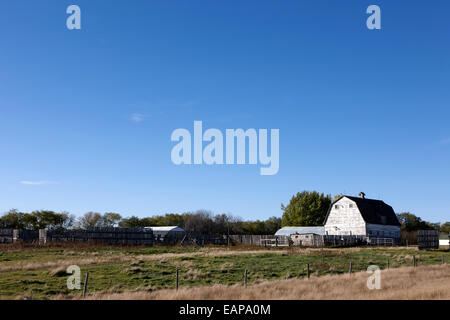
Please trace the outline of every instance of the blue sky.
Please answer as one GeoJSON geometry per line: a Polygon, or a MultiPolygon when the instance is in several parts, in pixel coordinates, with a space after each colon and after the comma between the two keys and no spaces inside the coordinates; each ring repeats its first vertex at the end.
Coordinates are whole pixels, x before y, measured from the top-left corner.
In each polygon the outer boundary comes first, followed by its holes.
{"type": "Polygon", "coordinates": [[[91,210],[141,216],[205,209],[218,213],[227,212],[249,220],[281,216],[280,203],[287,203],[294,193],[304,190],[317,190],[325,193],[354,195],[363,190],[369,198],[383,199],[398,212],[411,211],[428,221],[450,221],[450,25],[448,1],[288,1],[246,0],[242,1],[178,0],[155,1],[49,0],[34,1],[10,0],[0,2],[0,212],[15,208],[25,211],[41,209],[64,210],[79,215],[91,210]],[[260,176],[258,166],[175,166],[170,159],[172,130],[185,127],[192,132],[194,120],[202,120],[204,128],[269,128],[280,128],[280,170],[276,176],[260,176]],[[78,4],[82,11],[82,29],[70,31],[66,28],[66,8],[71,4],[78,4]],[[366,29],[366,8],[372,4],[380,5],[382,13],[382,30],[366,29]]]}

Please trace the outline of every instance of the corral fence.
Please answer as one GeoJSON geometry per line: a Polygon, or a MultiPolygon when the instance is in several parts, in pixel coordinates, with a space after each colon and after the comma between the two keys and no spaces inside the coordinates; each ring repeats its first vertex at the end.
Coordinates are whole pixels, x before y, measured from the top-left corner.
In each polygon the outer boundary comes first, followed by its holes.
{"type": "Polygon", "coordinates": [[[368,245],[381,246],[392,246],[400,244],[401,240],[400,239],[388,238],[369,238],[367,239],[367,243],[368,245]]]}
{"type": "Polygon", "coordinates": [[[153,233],[151,229],[137,228],[90,228],[85,230],[47,230],[43,229],[39,230],[39,243],[43,244],[51,242],[85,242],[102,243],[112,245],[153,245],[153,233]]]}
{"type": "MultiPolygon", "coordinates": [[[[180,244],[185,245],[234,245],[239,244],[252,246],[275,247],[295,246],[316,247],[342,247],[370,245],[375,246],[392,246],[400,244],[400,239],[388,238],[374,238],[362,236],[340,235],[293,235],[289,236],[283,235],[237,235],[207,234],[199,232],[155,233],[149,228],[93,228],[89,229],[64,230],[66,229],[48,230],[44,229],[36,231],[5,229],[0,229],[0,243],[31,242],[43,244],[55,242],[84,242],[103,243],[113,245],[151,245],[155,244],[172,245],[180,244]]],[[[421,233],[421,249],[439,247],[439,234],[435,231],[425,231],[421,233]]]]}
{"type": "Polygon", "coordinates": [[[401,236],[402,244],[407,246],[412,245],[418,245],[418,232],[416,231],[411,231],[401,230],[401,236]]]}
{"type": "Polygon", "coordinates": [[[344,247],[364,245],[383,246],[392,246],[400,244],[400,239],[388,238],[376,238],[361,236],[339,235],[315,235],[313,236],[309,235],[308,241],[295,242],[290,236],[281,235],[277,236],[271,235],[229,235],[230,238],[233,244],[237,244],[252,245],[269,247],[270,246],[291,246],[320,247],[324,246],[331,247],[344,247]]]}
{"type": "Polygon", "coordinates": [[[18,241],[27,242],[36,242],[38,239],[39,231],[28,230],[10,229],[0,229],[0,243],[3,244],[8,244],[13,243],[18,241]]]}
{"type": "Polygon", "coordinates": [[[232,242],[227,235],[219,234],[210,234],[198,232],[180,232],[172,233],[170,232],[165,234],[157,233],[154,234],[154,244],[170,245],[174,245],[178,244],[183,245],[196,245],[200,246],[207,245],[226,245],[232,243],[232,242]]]}
{"type": "Polygon", "coordinates": [[[226,245],[232,243],[228,238],[227,235],[219,234],[207,234],[199,232],[187,232],[181,243],[183,245],[201,245],[199,246],[208,245],[226,245]]]}
{"type": "Polygon", "coordinates": [[[419,250],[439,249],[439,231],[437,230],[419,230],[418,233],[418,246],[419,250]]]}
{"type": "Polygon", "coordinates": [[[263,235],[234,235],[212,234],[207,234],[199,232],[187,232],[183,235],[178,234],[162,236],[155,235],[154,239],[155,243],[168,244],[195,245],[203,246],[204,245],[233,245],[240,244],[254,246],[263,246],[267,247],[272,246],[290,246],[289,237],[285,236],[263,235]]]}
{"type": "Polygon", "coordinates": [[[379,238],[362,236],[342,235],[326,235],[322,236],[315,236],[313,241],[310,246],[317,247],[321,246],[334,247],[339,247],[362,246],[366,245],[375,246],[392,246],[400,244],[400,239],[390,238],[379,238]]]}
{"type": "Polygon", "coordinates": [[[13,243],[13,234],[14,230],[12,229],[0,229],[0,243],[4,244],[13,243]]]}
{"type": "Polygon", "coordinates": [[[253,245],[258,246],[289,246],[290,244],[288,236],[261,235],[230,235],[229,237],[233,244],[253,245]]]}
{"type": "Polygon", "coordinates": [[[364,236],[341,235],[340,235],[326,235],[322,236],[323,240],[323,244],[318,243],[321,245],[325,246],[344,247],[351,246],[364,245],[368,244],[368,238],[364,236]]]}

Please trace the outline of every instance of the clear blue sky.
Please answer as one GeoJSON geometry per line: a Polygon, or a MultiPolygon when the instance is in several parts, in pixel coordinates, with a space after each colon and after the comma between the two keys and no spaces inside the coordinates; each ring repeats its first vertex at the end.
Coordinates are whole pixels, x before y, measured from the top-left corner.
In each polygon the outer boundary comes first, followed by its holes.
{"type": "Polygon", "coordinates": [[[101,212],[112,211],[141,217],[172,212],[209,209],[216,213],[228,212],[246,219],[261,219],[281,215],[280,204],[287,203],[294,193],[304,190],[317,190],[325,193],[354,195],[363,190],[369,198],[379,198],[392,205],[397,212],[410,211],[428,221],[450,221],[450,1],[354,1],[246,0],[235,1],[187,0],[143,1],[59,0],[3,0],[0,8],[0,213],[13,208],[25,211],[41,209],[64,210],[79,215],[91,210],[101,212]],[[170,159],[172,130],[179,128],[192,129],[194,120],[202,120],[205,128],[280,128],[280,170],[276,176],[260,176],[258,166],[175,166],[170,159]],[[372,32],[366,28],[366,8],[372,4],[380,5],[382,12],[382,30],[372,32]],[[82,12],[82,30],[69,31],[66,27],[66,7],[71,4],[80,5],[82,12]]]}

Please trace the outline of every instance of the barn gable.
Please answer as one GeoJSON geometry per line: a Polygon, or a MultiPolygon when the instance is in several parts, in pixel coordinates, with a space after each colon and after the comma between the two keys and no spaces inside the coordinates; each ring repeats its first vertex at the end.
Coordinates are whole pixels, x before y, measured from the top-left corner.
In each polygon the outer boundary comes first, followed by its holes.
{"type": "Polygon", "coordinates": [[[401,225],[392,207],[380,200],[367,199],[349,196],[342,196],[335,201],[331,205],[324,223],[326,224],[330,212],[334,205],[342,199],[345,198],[349,199],[355,203],[361,215],[365,222],[369,224],[386,225],[399,226],[401,225]]]}
{"type": "Polygon", "coordinates": [[[325,229],[325,233],[331,235],[366,235],[366,224],[355,202],[350,199],[345,197],[341,197],[332,203],[327,214],[324,225],[325,229]]]}

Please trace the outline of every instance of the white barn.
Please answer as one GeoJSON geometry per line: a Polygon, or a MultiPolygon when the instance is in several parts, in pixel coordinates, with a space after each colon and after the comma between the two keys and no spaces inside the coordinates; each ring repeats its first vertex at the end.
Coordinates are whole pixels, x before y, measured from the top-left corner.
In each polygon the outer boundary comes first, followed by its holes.
{"type": "Polygon", "coordinates": [[[392,207],[380,200],[366,199],[364,193],[360,193],[360,197],[342,196],[335,200],[331,205],[324,222],[325,234],[330,235],[350,235],[365,236],[373,238],[388,238],[401,239],[401,234],[400,229],[401,225],[392,207]]]}

